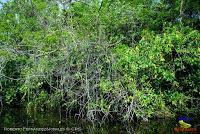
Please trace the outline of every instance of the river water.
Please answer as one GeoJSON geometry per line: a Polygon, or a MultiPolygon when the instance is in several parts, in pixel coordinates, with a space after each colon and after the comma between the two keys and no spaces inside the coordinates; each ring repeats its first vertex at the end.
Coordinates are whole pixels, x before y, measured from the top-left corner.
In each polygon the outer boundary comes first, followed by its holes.
{"type": "Polygon", "coordinates": [[[157,119],[153,120],[153,119],[147,122],[133,123],[119,124],[121,123],[109,123],[101,124],[101,125],[97,123],[92,124],[91,122],[87,122],[86,120],[77,120],[73,118],[66,117],[58,112],[37,112],[27,113],[26,109],[10,108],[5,108],[0,110],[0,134],[8,133],[9,134],[14,133],[18,133],[22,134],[27,133],[39,133],[66,134],[70,133],[85,134],[124,134],[128,133],[133,134],[172,134],[175,127],[178,127],[178,121],[175,119],[157,119]]]}

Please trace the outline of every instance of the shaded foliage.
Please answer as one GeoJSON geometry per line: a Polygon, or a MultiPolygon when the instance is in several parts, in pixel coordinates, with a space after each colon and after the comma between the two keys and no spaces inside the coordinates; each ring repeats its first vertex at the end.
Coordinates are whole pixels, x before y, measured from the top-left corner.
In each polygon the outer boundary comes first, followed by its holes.
{"type": "Polygon", "coordinates": [[[198,105],[192,110],[190,100],[195,98],[199,99],[200,71],[199,59],[200,55],[199,34],[199,6],[196,5],[197,1],[187,0],[171,1],[167,0],[153,1],[140,0],[134,1],[123,1],[119,0],[113,1],[108,0],[98,1],[74,1],[70,3],[64,3],[64,9],[58,1],[53,1],[37,0],[24,2],[19,0],[7,2],[0,11],[0,37],[1,41],[0,52],[0,83],[5,102],[9,105],[15,105],[16,102],[24,105],[29,109],[55,109],[61,107],[65,109],[68,114],[72,114],[82,117],[86,117],[92,121],[101,119],[103,121],[113,119],[128,121],[134,120],[136,118],[144,118],[172,116],[175,112],[190,111],[198,113],[198,105]]]}

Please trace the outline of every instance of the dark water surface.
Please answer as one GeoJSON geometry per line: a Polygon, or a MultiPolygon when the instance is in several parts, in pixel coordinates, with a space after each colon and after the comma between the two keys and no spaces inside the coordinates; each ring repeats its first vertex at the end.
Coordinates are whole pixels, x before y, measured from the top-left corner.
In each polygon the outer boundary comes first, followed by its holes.
{"type": "Polygon", "coordinates": [[[163,119],[151,120],[147,122],[143,122],[136,124],[131,123],[127,124],[108,123],[100,126],[97,122],[97,124],[93,124],[88,122],[84,120],[76,120],[72,118],[66,117],[65,117],[57,112],[33,112],[28,114],[26,110],[24,109],[16,109],[18,108],[12,109],[5,109],[5,108],[0,110],[0,134],[9,133],[7,134],[16,133],[22,133],[20,134],[29,133],[48,133],[57,134],[61,133],[69,134],[67,133],[94,134],[124,134],[128,133],[133,134],[172,134],[173,130],[173,128],[178,127],[177,123],[178,123],[176,119],[163,119]]]}

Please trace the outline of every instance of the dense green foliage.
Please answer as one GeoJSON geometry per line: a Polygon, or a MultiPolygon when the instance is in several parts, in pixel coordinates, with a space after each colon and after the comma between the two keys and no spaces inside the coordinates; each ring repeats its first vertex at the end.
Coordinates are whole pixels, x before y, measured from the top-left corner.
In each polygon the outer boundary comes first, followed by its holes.
{"type": "Polygon", "coordinates": [[[136,117],[141,118],[162,117],[171,116],[178,112],[199,112],[199,107],[198,103],[200,92],[200,59],[199,6],[197,1],[193,0],[179,0],[175,1],[167,0],[137,0],[131,1],[114,0],[116,1],[107,0],[99,1],[95,0],[78,2],[74,2],[62,4],[57,1],[33,0],[25,2],[21,0],[7,2],[0,11],[0,81],[1,93],[4,97],[4,102],[11,106],[15,106],[19,104],[26,106],[29,109],[54,109],[61,107],[66,110],[68,114],[72,114],[76,113],[79,117],[86,117],[91,120],[116,118],[125,121],[132,120],[136,117]],[[191,105],[191,99],[195,105],[191,105]]]}

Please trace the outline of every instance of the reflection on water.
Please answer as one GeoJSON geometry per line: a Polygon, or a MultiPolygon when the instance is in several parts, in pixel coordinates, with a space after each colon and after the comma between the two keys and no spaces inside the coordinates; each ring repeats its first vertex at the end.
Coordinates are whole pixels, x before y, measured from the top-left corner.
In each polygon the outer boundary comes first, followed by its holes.
{"type": "Polygon", "coordinates": [[[16,109],[5,109],[1,110],[0,121],[0,125],[1,131],[0,133],[25,133],[54,133],[52,134],[59,133],[78,133],[101,134],[122,134],[129,133],[134,134],[132,133],[141,134],[171,134],[174,127],[177,127],[176,122],[177,124],[177,121],[172,119],[168,120],[152,120],[148,122],[144,122],[136,124],[130,123],[131,124],[126,124],[108,123],[100,126],[99,124],[94,124],[87,122],[84,120],[76,120],[72,118],[67,118],[56,112],[47,112],[39,113],[34,112],[28,115],[26,109],[18,109],[14,108],[16,109]]]}

